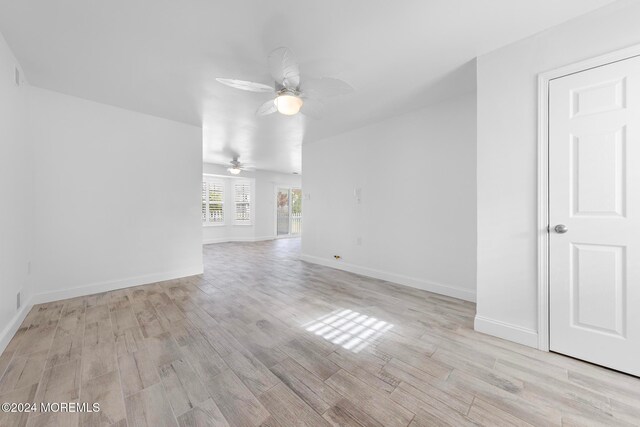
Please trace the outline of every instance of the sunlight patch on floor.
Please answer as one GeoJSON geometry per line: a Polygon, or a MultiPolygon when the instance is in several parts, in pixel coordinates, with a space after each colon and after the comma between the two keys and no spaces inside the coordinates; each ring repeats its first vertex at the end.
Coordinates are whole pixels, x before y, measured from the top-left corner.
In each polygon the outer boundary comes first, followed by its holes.
{"type": "Polygon", "coordinates": [[[349,309],[338,309],[313,321],[303,325],[306,330],[320,336],[326,340],[339,345],[348,350],[357,353],[370,344],[383,334],[395,326],[388,322],[353,311],[349,309]]]}

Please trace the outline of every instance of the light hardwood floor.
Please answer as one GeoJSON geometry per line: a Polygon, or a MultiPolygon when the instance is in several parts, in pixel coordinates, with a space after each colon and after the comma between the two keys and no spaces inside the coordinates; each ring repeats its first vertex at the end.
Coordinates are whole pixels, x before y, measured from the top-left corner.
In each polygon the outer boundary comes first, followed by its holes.
{"type": "Polygon", "coordinates": [[[205,271],[202,275],[35,306],[0,358],[0,402],[99,402],[102,411],[91,414],[0,414],[0,426],[26,425],[241,426],[345,425],[349,426],[514,425],[640,425],[640,380],[555,354],[541,352],[472,331],[474,304],[298,261],[299,240],[281,240],[257,243],[233,243],[204,246],[205,271]]]}

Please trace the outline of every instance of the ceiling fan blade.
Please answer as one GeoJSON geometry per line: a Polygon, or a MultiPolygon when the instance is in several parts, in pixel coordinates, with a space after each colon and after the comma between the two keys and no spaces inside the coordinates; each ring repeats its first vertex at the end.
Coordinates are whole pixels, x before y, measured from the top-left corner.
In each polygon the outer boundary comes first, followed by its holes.
{"type": "Polygon", "coordinates": [[[271,114],[276,112],[277,108],[275,104],[273,99],[270,99],[260,106],[256,112],[256,115],[263,116],[271,114]]]}
{"type": "Polygon", "coordinates": [[[255,170],[255,166],[253,164],[249,164],[242,162],[238,161],[238,162],[234,164],[233,162],[230,163],[232,167],[236,167],[243,171],[250,171],[255,170]]]}
{"type": "Polygon", "coordinates": [[[352,93],[355,89],[350,85],[342,80],[334,78],[324,77],[325,78],[311,79],[305,82],[302,89],[308,96],[316,98],[328,98],[345,95],[352,93]]]}
{"type": "Polygon", "coordinates": [[[316,99],[309,99],[305,99],[300,111],[303,114],[311,118],[318,119],[322,118],[325,110],[325,105],[320,101],[316,99]]]}
{"type": "Polygon", "coordinates": [[[273,87],[260,83],[253,82],[234,79],[215,78],[218,82],[228,86],[234,88],[247,91],[256,92],[274,92],[275,90],[273,87]]]}
{"type": "Polygon", "coordinates": [[[286,88],[294,90],[298,88],[300,84],[300,76],[298,63],[292,51],[285,47],[280,47],[271,52],[268,57],[269,67],[271,74],[277,83],[281,83],[286,88]]]}

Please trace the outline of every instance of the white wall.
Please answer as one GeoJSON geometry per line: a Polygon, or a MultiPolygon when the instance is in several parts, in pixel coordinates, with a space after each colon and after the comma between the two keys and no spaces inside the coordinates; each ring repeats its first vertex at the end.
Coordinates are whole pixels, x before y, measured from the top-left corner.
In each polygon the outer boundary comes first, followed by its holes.
{"type": "Polygon", "coordinates": [[[537,346],[537,232],[537,192],[537,74],[549,70],[635,44],[640,43],[640,3],[636,1],[619,1],[607,7],[478,58],[478,297],[476,329],[533,346],[537,346]]]}
{"type": "Polygon", "coordinates": [[[4,347],[12,333],[18,313],[16,306],[16,294],[21,290],[23,303],[29,298],[31,291],[28,281],[28,264],[31,256],[32,240],[32,201],[33,175],[32,148],[27,132],[27,95],[28,87],[25,81],[20,87],[15,84],[14,67],[19,65],[0,33],[0,335],[0,352],[4,347]]]}
{"type": "Polygon", "coordinates": [[[202,273],[200,198],[202,166],[201,128],[196,127],[121,109],[37,88],[30,88],[30,128],[35,147],[35,187],[33,194],[36,204],[34,226],[35,239],[34,282],[40,295],[38,300],[58,298],[202,273]]]}
{"type": "Polygon", "coordinates": [[[220,176],[227,184],[225,198],[225,212],[226,218],[224,226],[203,226],[203,244],[233,241],[251,241],[272,239],[276,237],[275,230],[275,192],[277,186],[301,187],[301,176],[260,170],[243,172],[236,177],[227,172],[227,166],[204,163],[202,173],[220,176]],[[253,205],[251,225],[235,225],[232,219],[233,210],[231,208],[233,201],[232,184],[235,179],[249,179],[252,183],[252,195],[253,205]]]}
{"type": "Polygon", "coordinates": [[[475,92],[442,103],[327,139],[303,145],[304,197],[304,226],[302,242],[303,259],[469,300],[475,300],[476,248],[476,151],[476,103],[475,92]],[[361,203],[357,203],[354,193],[356,188],[361,189],[361,203]],[[336,261],[333,255],[340,255],[343,259],[336,261]]]}

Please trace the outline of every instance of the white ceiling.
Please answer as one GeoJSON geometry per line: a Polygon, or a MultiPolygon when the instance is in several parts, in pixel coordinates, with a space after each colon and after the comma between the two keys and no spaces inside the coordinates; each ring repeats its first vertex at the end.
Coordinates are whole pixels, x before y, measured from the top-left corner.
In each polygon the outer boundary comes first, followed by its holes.
{"type": "Polygon", "coordinates": [[[0,0],[0,29],[20,61],[31,84],[52,90],[204,127],[204,161],[225,164],[237,153],[243,161],[262,169],[289,172],[301,170],[301,143],[315,140],[432,103],[440,98],[471,90],[476,82],[472,58],[612,2],[612,0],[259,0],[0,0]],[[215,82],[217,76],[270,83],[266,59],[269,52],[280,45],[292,49],[301,63],[302,83],[308,77],[333,76],[349,82],[357,92],[331,102],[323,120],[313,120],[300,115],[256,117],[254,111],[270,95],[238,91],[215,82]]]}

